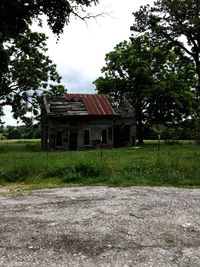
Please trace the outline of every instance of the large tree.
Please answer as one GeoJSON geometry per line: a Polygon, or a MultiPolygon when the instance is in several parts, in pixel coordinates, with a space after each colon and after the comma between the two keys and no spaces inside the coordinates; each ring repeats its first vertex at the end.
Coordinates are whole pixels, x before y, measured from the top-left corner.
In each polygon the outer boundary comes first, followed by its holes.
{"type": "Polygon", "coordinates": [[[83,19],[90,17],[84,10],[84,8],[98,3],[98,0],[61,0],[57,1],[53,0],[37,0],[33,1],[27,0],[1,0],[0,5],[0,83],[3,73],[7,71],[7,64],[9,59],[7,54],[4,48],[5,43],[15,38],[21,33],[23,33],[28,30],[33,21],[38,21],[39,25],[42,25],[41,15],[46,15],[48,24],[52,31],[59,36],[63,31],[64,26],[70,22],[70,16],[74,16],[83,19]]]}
{"type": "Polygon", "coordinates": [[[32,1],[28,0],[1,0],[0,3],[0,119],[3,114],[3,105],[11,105],[16,119],[20,117],[26,121],[25,115],[27,111],[32,111],[36,114],[41,93],[40,92],[49,89],[53,92],[58,92],[63,91],[63,86],[48,85],[48,81],[59,82],[60,78],[56,71],[55,66],[45,54],[46,48],[46,38],[43,34],[33,33],[29,29],[34,20],[42,25],[41,15],[47,16],[47,22],[52,31],[59,36],[63,31],[64,26],[69,23],[71,16],[79,17],[81,19],[86,19],[90,17],[84,9],[92,5],[98,3],[98,0],[36,0],[32,1]]]}
{"type": "Polygon", "coordinates": [[[34,20],[39,20],[41,24],[40,15],[47,15],[47,21],[49,26],[55,34],[59,34],[63,32],[64,26],[69,23],[71,15],[83,19],[90,17],[86,12],[84,8],[98,3],[98,0],[61,0],[57,1],[53,0],[36,0],[32,1],[28,0],[1,0],[0,5],[0,40],[4,39],[3,40],[14,37],[20,33],[24,32],[34,20]]]}
{"type": "Polygon", "coordinates": [[[26,115],[27,113],[37,116],[41,101],[41,97],[45,92],[54,93],[63,92],[64,90],[63,86],[59,85],[61,78],[56,71],[56,67],[45,53],[47,49],[46,44],[46,38],[45,34],[29,31],[31,30],[26,30],[24,33],[20,34],[14,39],[5,45],[4,48],[8,57],[7,67],[7,71],[2,75],[0,95],[0,112],[2,112],[4,106],[8,105],[12,107],[13,114],[15,119],[21,118],[25,123],[30,121],[26,115]]]}
{"type": "Polygon", "coordinates": [[[135,36],[135,33],[143,33],[147,32],[152,34],[156,38],[160,38],[164,43],[168,42],[169,46],[174,47],[183,51],[188,57],[193,59],[195,64],[199,82],[198,87],[198,94],[200,95],[200,0],[157,0],[152,7],[148,5],[141,7],[139,11],[133,13],[135,22],[131,28],[133,32],[133,36],[135,36]]]}
{"type": "Polygon", "coordinates": [[[123,42],[117,45],[114,50],[106,55],[106,64],[101,71],[105,74],[94,82],[98,91],[110,94],[110,96],[115,98],[115,101],[119,100],[122,94],[126,93],[134,106],[136,113],[137,132],[139,144],[143,144],[143,132],[144,124],[151,126],[155,124],[163,124],[168,125],[180,121],[191,113],[191,109],[194,103],[194,92],[192,89],[196,84],[195,73],[193,63],[179,51],[177,55],[175,51],[169,50],[167,45],[161,45],[157,39],[153,39],[148,34],[132,39],[132,42],[123,42]]]}

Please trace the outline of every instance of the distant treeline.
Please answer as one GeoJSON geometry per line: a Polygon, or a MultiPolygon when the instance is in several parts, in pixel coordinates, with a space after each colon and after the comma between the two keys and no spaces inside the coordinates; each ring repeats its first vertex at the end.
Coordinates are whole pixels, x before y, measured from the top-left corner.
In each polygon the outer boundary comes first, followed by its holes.
{"type": "MultiPolygon", "coordinates": [[[[149,127],[146,123],[144,126],[144,136],[143,136],[145,140],[156,140],[159,134],[161,139],[167,142],[172,143],[177,140],[200,140],[200,121],[195,119],[188,119],[176,124],[172,124],[168,126],[160,125],[155,125],[155,127],[149,127]]],[[[0,126],[0,140],[11,139],[39,139],[41,136],[41,128],[40,124],[35,124],[35,125],[28,127],[24,125],[18,126],[0,126]]]]}
{"type": "Polygon", "coordinates": [[[0,140],[11,139],[36,139],[41,137],[41,131],[39,123],[30,127],[24,126],[26,125],[14,126],[0,126],[0,140]]]}
{"type": "Polygon", "coordinates": [[[167,126],[163,125],[155,125],[155,127],[148,127],[148,125],[144,125],[144,139],[149,140],[153,140],[157,139],[159,134],[161,139],[166,141],[167,142],[172,143],[177,140],[200,140],[200,121],[196,119],[187,119],[179,123],[175,123],[167,126]]]}

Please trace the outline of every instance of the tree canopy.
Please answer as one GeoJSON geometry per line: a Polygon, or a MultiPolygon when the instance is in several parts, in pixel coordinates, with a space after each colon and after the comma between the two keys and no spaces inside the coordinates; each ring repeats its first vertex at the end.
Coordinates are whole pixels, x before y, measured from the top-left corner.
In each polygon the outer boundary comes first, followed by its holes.
{"type": "Polygon", "coordinates": [[[28,30],[23,33],[18,35],[13,41],[6,44],[4,49],[8,57],[7,71],[2,75],[0,95],[0,109],[2,110],[3,106],[8,105],[12,107],[13,114],[15,119],[21,118],[25,122],[31,121],[25,116],[27,112],[32,113],[37,117],[41,97],[44,92],[63,92],[64,90],[63,86],[57,84],[61,79],[56,70],[56,67],[45,53],[47,49],[46,44],[46,38],[45,34],[34,32],[28,30]]]}
{"type": "Polygon", "coordinates": [[[106,55],[106,64],[102,69],[104,76],[100,77],[94,82],[98,91],[110,94],[110,96],[115,98],[115,101],[120,99],[121,95],[125,93],[128,94],[129,99],[135,107],[136,115],[137,131],[139,143],[143,143],[143,132],[144,124],[151,126],[155,124],[163,124],[168,125],[180,121],[189,115],[193,106],[195,94],[193,89],[196,85],[195,71],[193,62],[180,52],[177,54],[175,50],[168,50],[168,44],[164,45],[150,35],[146,34],[138,37],[132,38],[132,42],[125,41],[117,45],[111,52],[106,55]]]}
{"type": "Polygon", "coordinates": [[[20,33],[24,32],[34,20],[39,20],[41,24],[40,15],[46,15],[48,24],[51,29],[54,33],[58,35],[62,33],[65,25],[69,23],[71,16],[75,16],[83,19],[89,15],[84,15],[84,8],[98,3],[98,0],[61,0],[57,1],[53,0],[36,0],[32,1],[28,0],[8,0],[1,0],[0,7],[0,41],[15,37],[20,33]]]}
{"type": "Polygon", "coordinates": [[[41,128],[39,124],[35,124],[28,127],[27,126],[27,125],[14,126],[10,126],[8,125],[4,127],[2,124],[0,127],[0,141],[7,139],[29,139],[40,138],[41,134],[41,128]]]}
{"type": "Polygon", "coordinates": [[[91,17],[86,13],[85,8],[98,3],[98,0],[37,0],[33,1],[25,0],[1,0],[0,7],[0,119],[3,114],[3,108],[6,104],[11,106],[15,118],[20,118],[25,122],[31,122],[25,114],[32,112],[36,117],[42,93],[46,92],[59,93],[64,91],[63,86],[56,84],[60,82],[61,78],[56,71],[56,67],[45,53],[47,49],[46,44],[46,38],[44,34],[33,32],[29,29],[34,20],[41,26],[42,24],[41,15],[46,15],[48,24],[53,33],[60,35],[63,31],[64,26],[69,23],[71,16],[79,17],[81,19],[85,19],[91,17]]]}
{"type": "Polygon", "coordinates": [[[198,94],[200,95],[200,0],[158,0],[154,2],[154,6],[147,5],[141,7],[139,11],[133,13],[135,21],[131,29],[133,32],[133,36],[135,36],[135,33],[143,33],[147,32],[164,43],[168,43],[168,48],[173,47],[178,51],[180,50],[186,54],[190,58],[192,58],[195,64],[199,82],[198,89],[198,94]]]}

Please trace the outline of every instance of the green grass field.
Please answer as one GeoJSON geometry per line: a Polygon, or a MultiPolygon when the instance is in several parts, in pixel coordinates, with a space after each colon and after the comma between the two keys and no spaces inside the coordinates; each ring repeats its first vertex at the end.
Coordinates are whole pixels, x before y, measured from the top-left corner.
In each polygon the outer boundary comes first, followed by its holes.
{"type": "Polygon", "coordinates": [[[14,188],[18,187],[28,189],[51,187],[83,185],[134,186],[165,186],[188,187],[200,187],[200,146],[194,144],[182,143],[178,145],[167,145],[161,144],[159,155],[156,143],[150,142],[138,149],[134,148],[106,149],[102,152],[102,160],[100,150],[81,151],[69,152],[52,152],[48,153],[40,151],[40,145],[38,140],[34,141],[24,141],[0,142],[0,185],[14,188]]]}

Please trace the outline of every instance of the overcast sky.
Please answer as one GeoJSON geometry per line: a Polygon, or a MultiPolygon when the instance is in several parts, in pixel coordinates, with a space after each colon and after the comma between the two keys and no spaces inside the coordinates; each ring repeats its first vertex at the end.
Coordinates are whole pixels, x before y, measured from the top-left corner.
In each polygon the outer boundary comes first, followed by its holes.
{"type": "MultiPolygon", "coordinates": [[[[95,93],[95,86],[91,83],[101,75],[101,69],[104,65],[105,54],[111,51],[116,45],[118,43],[124,40],[128,40],[131,34],[130,29],[134,19],[132,12],[138,10],[141,5],[152,4],[154,0],[100,0],[100,4],[97,6],[90,9],[89,12],[93,14],[98,14],[102,12],[108,13],[106,15],[99,17],[95,20],[91,19],[87,21],[87,24],[80,20],[76,19],[77,20],[72,19],[70,24],[64,28],[64,35],[61,35],[59,42],[56,42],[56,38],[46,26],[42,30],[49,36],[48,43],[48,53],[51,59],[56,63],[58,71],[62,77],[62,83],[66,88],[69,93],[95,93]]],[[[6,110],[6,115],[4,119],[8,125],[16,125],[16,121],[12,119],[12,115],[8,107],[6,110]]]]}

